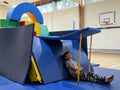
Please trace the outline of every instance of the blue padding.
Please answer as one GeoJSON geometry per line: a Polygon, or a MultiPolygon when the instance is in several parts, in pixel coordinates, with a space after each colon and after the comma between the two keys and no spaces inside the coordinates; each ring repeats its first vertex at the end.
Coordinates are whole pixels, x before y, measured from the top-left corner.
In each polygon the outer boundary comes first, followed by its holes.
{"type": "Polygon", "coordinates": [[[34,88],[34,86],[30,85],[23,85],[16,83],[11,83],[13,84],[4,85],[0,86],[0,90],[36,90],[38,89],[34,88]]]}
{"type": "MultiPolygon", "coordinates": [[[[76,39],[76,43],[73,43],[72,40],[62,40],[64,46],[63,46],[65,51],[70,51],[72,54],[74,60],[77,61],[78,59],[78,46],[79,48],[78,43],[76,39]]],[[[83,69],[86,73],[88,70],[88,58],[86,54],[82,48],[81,53],[80,61],[82,68],[83,66],[83,69]]],[[[93,73],[93,69],[91,65],[91,70],[93,73]]],[[[75,41],[74,40],[74,42],[75,42],[75,41]]]]}
{"type": "Polygon", "coordinates": [[[100,32],[100,30],[95,28],[86,28],[79,30],[75,30],[74,32],[60,36],[40,36],[41,39],[45,39],[56,40],[70,40],[79,39],[80,37],[81,32],[82,33],[82,37],[85,38],[90,35],[95,34],[100,32]]]}
{"type": "Polygon", "coordinates": [[[2,76],[0,76],[0,86],[10,84],[15,83],[13,81],[9,80],[6,78],[2,76]]]}
{"type": "MultiPolygon", "coordinates": [[[[71,52],[73,56],[76,61],[78,60],[78,46],[80,45],[77,45],[78,43],[77,39],[76,42],[73,43],[72,40],[51,40],[43,39],[44,43],[45,43],[44,46],[45,46],[45,44],[49,47],[52,52],[52,55],[47,59],[55,58],[53,59],[57,61],[54,62],[57,62],[57,66],[59,67],[59,74],[62,74],[61,78],[60,76],[59,79],[63,80],[61,79],[66,79],[69,75],[69,74],[65,66],[65,61],[63,57],[63,55],[65,51],[69,51],[71,52]]],[[[40,46],[42,45],[42,43],[41,41],[40,43],[38,39],[38,45],[37,43],[34,44],[36,48],[34,54],[36,55],[36,59],[39,60],[41,60],[38,58],[46,58],[46,55],[48,53],[48,49],[45,55],[42,57],[39,55],[43,53],[43,50],[46,50],[46,47],[44,47],[40,46]]],[[[88,59],[86,54],[82,48],[81,55],[81,66],[82,66],[84,71],[87,72],[88,70],[88,59]]],[[[41,68],[49,68],[49,66],[46,67],[44,66],[38,69],[41,71],[41,68]]],[[[55,68],[57,67],[53,64],[51,65],[54,65],[50,68],[55,68]]],[[[48,74],[47,73],[49,72],[45,71],[47,72],[41,72],[41,74],[44,73],[48,74]]],[[[91,67],[91,71],[93,71],[92,66],[91,67]]],[[[42,41],[41,38],[40,40],[42,41]]],[[[53,73],[49,74],[50,75],[53,73]]],[[[38,64],[39,66],[39,63],[38,64]]]]}
{"type": "MultiPolygon", "coordinates": [[[[107,76],[114,75],[115,77],[112,83],[111,82],[111,86],[109,86],[109,89],[103,89],[106,90],[120,90],[120,70],[110,69],[105,68],[101,68],[95,67],[94,69],[95,73],[97,73],[101,75],[107,76]]],[[[101,87],[97,90],[103,90],[101,87]]]]}
{"type": "MultiPolygon", "coordinates": [[[[95,72],[100,74],[101,75],[109,75],[113,74],[115,75],[115,79],[114,80],[111,84],[112,85],[99,84],[90,82],[86,82],[80,81],[80,83],[75,82],[77,81],[64,80],[57,82],[44,85],[22,85],[17,83],[13,83],[9,84],[0,85],[0,90],[10,90],[8,89],[15,90],[119,90],[120,88],[120,84],[119,86],[120,82],[120,71],[118,70],[109,69],[103,68],[93,68],[96,70],[94,70],[95,72]]],[[[3,82],[4,84],[4,78],[2,81],[0,76],[0,83],[2,83],[3,82]]]]}
{"type": "Polygon", "coordinates": [[[95,67],[100,66],[100,64],[96,64],[92,63],[92,66],[95,67]]]}
{"type": "MultiPolygon", "coordinates": [[[[80,56],[81,58],[80,59],[81,61],[80,62],[82,67],[83,66],[84,69],[83,69],[86,72],[88,71],[88,57],[87,54],[88,54],[88,52],[85,52],[85,50],[87,49],[87,46],[86,45],[83,45],[87,43],[86,39],[83,39],[82,42],[84,42],[84,43],[82,43],[82,46],[81,47],[83,48],[81,49],[81,56],[80,56]],[[86,42],[86,43],[85,42],[86,42]],[[87,65],[87,66],[86,66],[87,65]]],[[[78,60],[79,40],[72,40],[72,44],[73,46],[72,46],[74,51],[72,51],[73,55],[74,56],[75,60],[78,60]],[[77,52],[76,51],[77,51],[77,52]]],[[[93,68],[92,68],[92,65],[90,66],[91,72],[93,72],[93,68]]]]}
{"type": "MultiPolygon", "coordinates": [[[[62,79],[64,79],[68,78],[69,74],[67,70],[65,65],[65,61],[63,57],[63,54],[65,51],[63,44],[63,42],[59,40],[47,40],[45,39],[44,41],[50,48],[54,56],[58,66],[59,66],[60,72],[62,75],[62,77],[60,77],[62,81],[62,79]]],[[[55,68],[54,65],[53,68],[55,68]]]]}
{"type": "Polygon", "coordinates": [[[36,61],[37,64],[41,74],[44,85],[46,83],[48,83],[56,81],[63,79],[62,76],[61,70],[60,70],[55,57],[48,45],[42,40],[36,37],[34,37],[33,46],[33,51],[36,61]]]}
{"type": "Polygon", "coordinates": [[[9,20],[15,20],[19,21],[21,18],[23,14],[28,12],[33,14],[36,18],[37,22],[40,22],[38,23],[43,24],[43,17],[38,8],[34,6],[34,5],[30,3],[24,2],[25,3],[21,3],[15,6],[14,6],[8,11],[6,19],[7,18],[9,20]]]}

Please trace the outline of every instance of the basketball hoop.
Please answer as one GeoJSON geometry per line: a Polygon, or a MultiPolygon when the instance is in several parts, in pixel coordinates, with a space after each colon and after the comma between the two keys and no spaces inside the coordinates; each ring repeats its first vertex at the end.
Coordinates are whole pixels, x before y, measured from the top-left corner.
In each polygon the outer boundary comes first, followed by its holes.
{"type": "Polygon", "coordinates": [[[99,15],[99,22],[100,26],[113,25],[115,22],[115,12],[113,11],[109,12],[107,12],[101,13],[99,15]]]}
{"type": "Polygon", "coordinates": [[[104,18],[103,23],[104,21],[104,25],[110,25],[110,18],[104,18]]]}

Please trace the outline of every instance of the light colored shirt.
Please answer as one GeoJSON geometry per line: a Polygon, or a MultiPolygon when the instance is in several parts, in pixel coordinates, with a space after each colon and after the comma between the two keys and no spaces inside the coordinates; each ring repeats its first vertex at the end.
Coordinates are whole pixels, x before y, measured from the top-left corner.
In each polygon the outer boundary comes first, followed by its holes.
{"type": "Polygon", "coordinates": [[[65,64],[66,62],[66,66],[71,75],[76,78],[77,76],[76,71],[70,68],[71,66],[77,69],[78,69],[78,67],[77,62],[76,62],[73,60],[66,60],[65,64]]]}

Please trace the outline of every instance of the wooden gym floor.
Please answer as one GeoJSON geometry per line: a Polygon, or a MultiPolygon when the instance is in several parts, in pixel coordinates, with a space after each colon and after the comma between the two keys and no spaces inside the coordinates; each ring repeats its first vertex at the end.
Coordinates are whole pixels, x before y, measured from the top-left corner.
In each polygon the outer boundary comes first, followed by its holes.
{"type": "Polygon", "coordinates": [[[92,58],[91,62],[93,63],[100,64],[99,68],[100,67],[101,67],[113,69],[120,70],[120,50],[109,50],[111,51],[107,50],[100,50],[96,51],[93,51],[92,54],[92,58]]]}

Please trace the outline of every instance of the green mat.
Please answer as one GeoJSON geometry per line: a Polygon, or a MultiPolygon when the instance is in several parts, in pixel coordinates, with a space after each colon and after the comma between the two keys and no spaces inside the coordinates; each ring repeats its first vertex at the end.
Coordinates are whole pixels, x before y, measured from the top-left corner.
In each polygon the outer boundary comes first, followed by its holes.
{"type": "Polygon", "coordinates": [[[16,21],[13,21],[4,19],[0,19],[0,28],[13,28],[21,26],[20,25],[20,23],[16,21]]]}

